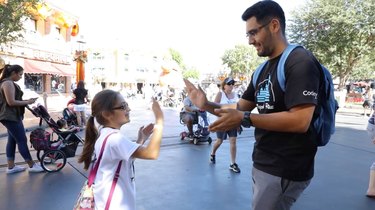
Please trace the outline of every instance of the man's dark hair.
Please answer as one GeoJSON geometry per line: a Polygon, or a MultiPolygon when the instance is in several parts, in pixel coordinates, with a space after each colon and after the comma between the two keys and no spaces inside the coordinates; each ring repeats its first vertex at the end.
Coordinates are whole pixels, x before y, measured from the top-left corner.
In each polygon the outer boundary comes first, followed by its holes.
{"type": "Polygon", "coordinates": [[[281,8],[279,4],[271,0],[264,0],[258,2],[250,7],[243,13],[242,18],[243,21],[246,21],[251,18],[254,17],[256,18],[257,22],[261,24],[265,24],[273,18],[277,18],[279,21],[281,26],[282,32],[285,36],[285,17],[283,9],[281,8]]]}

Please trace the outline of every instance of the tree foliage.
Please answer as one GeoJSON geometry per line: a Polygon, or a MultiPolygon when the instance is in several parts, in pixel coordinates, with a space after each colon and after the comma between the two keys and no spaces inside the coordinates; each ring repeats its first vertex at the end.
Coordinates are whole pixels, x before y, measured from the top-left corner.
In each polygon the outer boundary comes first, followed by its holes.
{"type": "Polygon", "coordinates": [[[172,60],[173,60],[181,67],[185,66],[184,65],[182,56],[178,51],[171,48],[169,48],[169,52],[171,56],[172,60]]]}
{"type": "Polygon", "coordinates": [[[169,49],[169,53],[170,55],[172,60],[176,62],[181,69],[182,70],[182,74],[183,78],[189,79],[190,78],[197,79],[200,77],[200,73],[196,68],[190,67],[186,67],[186,66],[183,61],[183,57],[182,56],[177,50],[171,48],[169,49]]]}
{"type": "Polygon", "coordinates": [[[195,79],[199,79],[200,75],[200,72],[195,68],[190,68],[185,70],[184,70],[182,74],[183,78],[188,79],[190,78],[195,79]]]}
{"type": "Polygon", "coordinates": [[[366,65],[366,62],[371,60],[374,56],[373,50],[375,46],[375,1],[371,0],[310,0],[298,9],[292,12],[292,16],[289,33],[291,42],[304,45],[307,49],[311,50],[322,63],[329,68],[333,76],[339,77],[340,81],[339,88],[343,88],[346,81],[354,75],[365,75],[373,71],[370,65],[366,65]],[[360,71],[369,71],[363,73],[360,71]]]}
{"type": "Polygon", "coordinates": [[[22,32],[24,29],[23,22],[25,18],[29,18],[32,16],[31,11],[36,11],[36,7],[40,0],[4,0],[6,1],[1,1],[0,6],[0,44],[5,44],[13,42],[19,40],[23,37],[22,32]]]}
{"type": "Polygon", "coordinates": [[[247,45],[236,45],[233,49],[229,49],[225,51],[223,56],[222,57],[223,64],[225,64],[229,67],[231,71],[230,75],[245,75],[249,76],[261,62],[262,60],[257,54],[256,50],[252,47],[247,45]]]}

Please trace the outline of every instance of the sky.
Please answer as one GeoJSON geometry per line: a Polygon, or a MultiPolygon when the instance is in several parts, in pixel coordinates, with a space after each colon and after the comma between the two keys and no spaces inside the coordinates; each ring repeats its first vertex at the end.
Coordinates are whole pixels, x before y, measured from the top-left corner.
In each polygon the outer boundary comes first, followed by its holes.
{"type": "MultiPolygon", "coordinates": [[[[226,49],[230,49],[239,44],[247,44],[245,33],[245,23],[241,18],[242,13],[250,6],[258,1],[252,0],[137,0],[133,1],[125,0],[108,0],[104,1],[94,0],[48,0],[59,7],[71,12],[79,17],[80,34],[84,36],[88,48],[98,46],[118,46],[122,48],[139,49],[162,51],[171,48],[181,53],[184,63],[188,66],[193,66],[201,70],[211,71],[220,68],[222,56],[226,49]]],[[[284,10],[286,19],[290,18],[289,11],[299,6],[303,0],[276,0],[284,10]]]]}

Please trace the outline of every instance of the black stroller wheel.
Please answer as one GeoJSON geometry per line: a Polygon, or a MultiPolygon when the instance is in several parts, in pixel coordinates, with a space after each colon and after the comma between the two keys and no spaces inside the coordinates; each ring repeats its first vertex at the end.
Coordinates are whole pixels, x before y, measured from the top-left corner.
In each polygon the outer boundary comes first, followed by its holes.
{"type": "Polygon", "coordinates": [[[41,160],[41,165],[44,170],[48,172],[57,172],[59,171],[65,166],[66,162],[66,157],[64,153],[60,150],[48,150],[42,155],[41,160]]]}
{"type": "Polygon", "coordinates": [[[44,154],[44,150],[37,150],[37,154],[36,154],[38,161],[42,162],[41,161],[41,159],[43,152],[44,154]]]}

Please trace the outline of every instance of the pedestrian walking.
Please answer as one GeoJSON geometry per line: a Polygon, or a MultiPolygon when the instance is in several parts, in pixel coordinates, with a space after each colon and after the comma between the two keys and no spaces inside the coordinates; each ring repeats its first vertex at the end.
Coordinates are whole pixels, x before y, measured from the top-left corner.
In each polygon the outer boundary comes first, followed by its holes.
{"type": "MultiPolygon", "coordinates": [[[[367,188],[366,196],[370,197],[375,199],[375,162],[373,162],[370,168],[369,183],[368,190],[367,188]]],[[[374,145],[375,143],[375,112],[370,118],[368,122],[367,129],[369,136],[374,145]]]]}
{"type": "Polygon", "coordinates": [[[146,159],[156,159],[159,155],[163,126],[163,114],[157,101],[153,99],[152,106],[152,110],[155,116],[155,122],[141,127],[138,132],[138,139],[134,142],[128,139],[127,134],[119,129],[124,125],[130,122],[129,114],[131,110],[121,94],[115,91],[107,89],[97,93],[91,103],[92,114],[88,120],[86,128],[84,146],[82,154],[78,161],[84,164],[84,169],[88,169],[92,159],[92,154],[99,155],[102,148],[103,152],[94,183],[94,188],[95,209],[105,209],[107,199],[111,197],[110,209],[119,209],[136,210],[135,197],[135,171],[134,162],[135,158],[146,159]],[[119,170],[118,179],[113,195],[109,195],[112,187],[114,176],[119,170]],[[146,145],[142,144],[151,136],[150,142],[146,145]],[[103,142],[107,139],[105,146],[103,142]]]}
{"type": "Polygon", "coordinates": [[[365,88],[365,92],[363,94],[364,101],[362,105],[363,106],[364,114],[363,112],[364,117],[370,117],[372,114],[374,110],[374,106],[375,94],[370,86],[366,86],[365,88]],[[369,114],[367,114],[367,110],[369,110],[369,114]]]}
{"type": "MultiPolygon", "coordinates": [[[[236,145],[237,133],[237,128],[234,128],[234,129],[222,131],[218,131],[216,132],[217,138],[212,148],[212,151],[210,155],[210,159],[211,163],[215,164],[216,162],[216,152],[223,142],[223,140],[227,139],[227,135],[229,137],[230,147],[230,155],[231,163],[229,167],[229,169],[236,173],[240,173],[240,169],[237,163],[236,162],[236,157],[237,149],[236,145]]],[[[237,103],[239,99],[237,93],[233,91],[235,83],[235,80],[231,77],[229,77],[224,79],[221,85],[222,90],[218,92],[215,98],[214,102],[220,104],[235,104],[237,103]]]]}
{"type": "Polygon", "coordinates": [[[73,109],[77,116],[77,120],[78,126],[83,127],[85,126],[86,122],[86,103],[89,102],[88,95],[88,91],[89,90],[85,89],[84,83],[83,81],[79,81],[77,85],[77,88],[73,91],[74,97],[74,105],[73,109]]]}
{"type": "Polygon", "coordinates": [[[18,65],[5,65],[0,71],[1,74],[0,79],[0,122],[7,128],[8,137],[6,147],[6,152],[8,168],[6,169],[6,173],[10,174],[20,172],[26,170],[24,166],[15,165],[15,154],[16,146],[18,146],[18,150],[21,155],[29,167],[28,172],[40,172],[44,171],[41,166],[33,161],[27,143],[27,139],[23,122],[25,106],[35,103],[38,98],[33,98],[25,100],[22,99],[23,93],[19,85],[15,83],[21,79],[24,71],[22,67],[18,65]]]}
{"type": "Polygon", "coordinates": [[[314,174],[314,161],[317,148],[316,134],[313,130],[313,116],[315,108],[318,104],[317,96],[320,84],[321,68],[319,63],[311,53],[302,47],[295,48],[289,55],[285,65],[285,91],[282,90],[277,78],[277,65],[283,52],[289,45],[285,33],[285,18],[283,9],[275,1],[260,1],[250,7],[243,13],[242,18],[246,23],[246,28],[249,44],[256,48],[258,56],[268,57],[268,61],[254,85],[252,80],[243,95],[236,105],[221,105],[208,101],[203,91],[185,79],[185,83],[191,99],[195,105],[220,117],[208,127],[211,131],[230,130],[240,126],[247,127],[255,127],[255,142],[253,150],[253,164],[252,173],[253,187],[252,210],[289,210],[294,203],[309,184],[314,174]],[[258,113],[251,112],[256,106],[258,113]]]}

